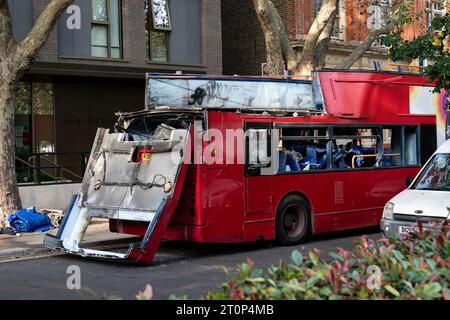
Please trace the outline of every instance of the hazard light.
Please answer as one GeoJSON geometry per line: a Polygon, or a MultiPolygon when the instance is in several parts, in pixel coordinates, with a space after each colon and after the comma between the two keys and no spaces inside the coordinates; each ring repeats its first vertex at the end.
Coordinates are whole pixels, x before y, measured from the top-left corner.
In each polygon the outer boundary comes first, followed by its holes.
{"type": "Polygon", "coordinates": [[[139,147],[137,162],[145,164],[149,163],[151,159],[152,152],[152,148],[150,147],[139,147]]]}

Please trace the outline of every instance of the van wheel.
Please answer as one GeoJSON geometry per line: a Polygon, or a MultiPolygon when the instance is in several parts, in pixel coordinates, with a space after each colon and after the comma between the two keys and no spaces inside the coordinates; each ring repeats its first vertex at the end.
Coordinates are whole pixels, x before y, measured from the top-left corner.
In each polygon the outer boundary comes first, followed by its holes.
{"type": "Polygon", "coordinates": [[[277,210],[276,219],[276,241],[278,244],[286,246],[295,245],[306,241],[311,231],[310,211],[307,202],[301,197],[297,195],[290,195],[282,200],[277,210]]]}

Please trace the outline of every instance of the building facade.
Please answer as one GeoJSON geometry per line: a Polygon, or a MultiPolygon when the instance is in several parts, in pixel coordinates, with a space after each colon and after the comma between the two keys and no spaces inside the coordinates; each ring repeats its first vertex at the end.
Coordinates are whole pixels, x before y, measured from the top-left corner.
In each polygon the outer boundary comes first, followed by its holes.
{"type": "MultiPolygon", "coordinates": [[[[261,66],[266,60],[264,37],[256,14],[252,0],[222,0],[223,52],[223,70],[225,74],[261,74],[261,66]]],[[[388,5],[389,0],[378,1],[378,5],[367,5],[369,1],[359,0],[337,0],[337,16],[328,54],[326,60],[328,68],[336,67],[367,35],[371,28],[378,28],[382,21],[383,6],[388,5]]],[[[321,5],[321,0],[272,0],[282,19],[291,42],[297,53],[300,54],[304,43],[305,36],[310,28],[321,5]]],[[[404,37],[411,38],[425,31],[432,16],[444,14],[444,5],[431,5],[425,0],[414,0],[415,11],[424,13],[419,23],[405,27],[404,37]]],[[[374,62],[381,64],[381,68],[388,68],[386,48],[374,46],[354,66],[354,68],[365,69],[374,69],[374,62]]]]}
{"type": "MultiPolygon", "coordinates": [[[[15,128],[16,151],[19,182],[27,182],[35,179],[29,168],[30,163],[36,163],[34,153],[55,152],[60,155],[48,159],[47,163],[56,163],[71,171],[80,172],[81,157],[75,154],[90,150],[97,127],[113,128],[116,112],[144,109],[145,72],[177,72],[203,74],[222,74],[222,53],[220,0],[75,0],[58,21],[56,26],[28,72],[24,76],[19,89],[15,128]],[[63,153],[75,153],[70,156],[63,153]]],[[[36,20],[49,2],[45,0],[8,0],[12,17],[14,37],[19,41],[27,35],[36,20]]],[[[51,181],[51,176],[61,177],[62,173],[52,168],[47,176],[51,181]]],[[[39,159],[39,165],[46,165],[39,159]]]]}

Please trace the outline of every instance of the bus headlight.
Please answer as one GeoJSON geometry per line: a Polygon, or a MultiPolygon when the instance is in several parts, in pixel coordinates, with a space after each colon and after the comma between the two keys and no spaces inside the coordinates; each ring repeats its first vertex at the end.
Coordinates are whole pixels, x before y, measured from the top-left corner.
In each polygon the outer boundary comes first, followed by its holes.
{"type": "Polygon", "coordinates": [[[384,219],[388,219],[392,220],[393,219],[394,207],[394,203],[390,202],[388,202],[385,207],[383,213],[383,217],[384,219]]]}

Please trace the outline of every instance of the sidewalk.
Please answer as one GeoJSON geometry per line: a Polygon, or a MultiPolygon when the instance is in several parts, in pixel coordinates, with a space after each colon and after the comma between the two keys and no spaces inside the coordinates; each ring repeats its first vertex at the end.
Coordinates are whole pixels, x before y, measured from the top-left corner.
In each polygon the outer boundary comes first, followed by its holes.
{"type": "MultiPolygon", "coordinates": [[[[0,235],[0,261],[22,258],[56,252],[43,246],[43,239],[46,232],[41,233],[25,233],[18,235],[0,235]]],[[[138,238],[136,236],[113,233],[109,232],[109,224],[103,220],[98,221],[93,221],[86,233],[82,243],[84,246],[91,247],[114,245],[123,243],[125,247],[127,243],[135,242],[138,238]]],[[[50,233],[56,234],[57,228],[50,233]]]]}

